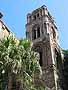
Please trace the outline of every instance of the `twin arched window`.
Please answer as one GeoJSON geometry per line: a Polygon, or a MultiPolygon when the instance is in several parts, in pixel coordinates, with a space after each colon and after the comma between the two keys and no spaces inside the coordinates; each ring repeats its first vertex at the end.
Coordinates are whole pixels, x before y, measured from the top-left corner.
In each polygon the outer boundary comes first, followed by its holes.
{"type": "Polygon", "coordinates": [[[32,38],[33,40],[39,38],[40,36],[40,26],[39,25],[35,25],[32,30],[32,38]]]}

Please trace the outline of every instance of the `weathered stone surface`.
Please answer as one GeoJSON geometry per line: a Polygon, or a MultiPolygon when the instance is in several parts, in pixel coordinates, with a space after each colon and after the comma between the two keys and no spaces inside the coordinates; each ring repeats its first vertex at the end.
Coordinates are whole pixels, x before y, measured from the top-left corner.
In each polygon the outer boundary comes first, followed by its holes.
{"type": "Polygon", "coordinates": [[[61,73],[62,61],[61,50],[59,46],[58,39],[58,31],[56,26],[54,20],[50,14],[46,6],[43,6],[35,10],[31,13],[27,15],[27,19],[26,30],[27,38],[31,40],[33,43],[33,50],[39,53],[40,57],[40,58],[39,62],[42,68],[43,72],[42,76],[42,80],[48,88],[46,89],[49,90],[47,89],[51,88],[51,90],[56,90],[54,89],[58,90],[59,85],[58,84],[59,76],[60,78],[62,71],[61,73]],[[54,87],[56,88],[53,88],[54,87]]]}

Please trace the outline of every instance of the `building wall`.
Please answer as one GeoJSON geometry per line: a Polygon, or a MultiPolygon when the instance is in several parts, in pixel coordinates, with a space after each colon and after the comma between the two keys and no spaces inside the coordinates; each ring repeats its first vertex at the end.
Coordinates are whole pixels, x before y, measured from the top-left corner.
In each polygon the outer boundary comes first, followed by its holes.
{"type": "Polygon", "coordinates": [[[4,38],[5,37],[10,35],[10,31],[9,30],[4,23],[0,20],[0,39],[4,38]]]}

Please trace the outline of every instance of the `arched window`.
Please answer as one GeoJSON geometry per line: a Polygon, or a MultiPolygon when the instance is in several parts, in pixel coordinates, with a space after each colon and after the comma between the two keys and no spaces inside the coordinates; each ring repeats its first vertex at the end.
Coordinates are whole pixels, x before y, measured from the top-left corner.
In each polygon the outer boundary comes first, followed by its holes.
{"type": "Polygon", "coordinates": [[[32,34],[32,38],[33,40],[36,39],[36,31],[37,30],[33,29],[32,34]]]}
{"type": "Polygon", "coordinates": [[[36,39],[36,30],[34,30],[34,39],[36,39]]]}
{"type": "Polygon", "coordinates": [[[41,37],[40,36],[40,27],[37,27],[37,38],[41,37]]]}
{"type": "Polygon", "coordinates": [[[32,30],[32,38],[33,40],[39,38],[40,36],[40,29],[39,25],[35,25],[32,30]]]}
{"type": "Polygon", "coordinates": [[[39,52],[40,57],[39,62],[40,66],[42,66],[42,52],[39,52]]]}
{"type": "Polygon", "coordinates": [[[35,16],[34,14],[33,19],[36,20],[36,15],[35,16]]]}
{"type": "Polygon", "coordinates": [[[44,28],[47,29],[46,23],[44,23],[44,28]]]}

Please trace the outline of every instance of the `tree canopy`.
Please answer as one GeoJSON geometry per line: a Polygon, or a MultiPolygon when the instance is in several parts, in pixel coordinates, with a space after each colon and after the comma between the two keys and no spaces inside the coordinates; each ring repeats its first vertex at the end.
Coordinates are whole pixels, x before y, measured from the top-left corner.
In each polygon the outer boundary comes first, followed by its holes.
{"type": "MultiPolygon", "coordinates": [[[[34,76],[37,72],[39,75],[41,72],[41,68],[39,64],[39,57],[37,53],[32,50],[31,43],[29,40],[26,39],[22,39],[18,41],[20,42],[16,42],[13,38],[14,37],[7,37],[3,39],[0,43],[0,90],[18,90],[18,87],[21,90],[38,90],[35,86],[34,81],[34,76]]],[[[38,89],[40,90],[42,89],[38,89]]]]}

